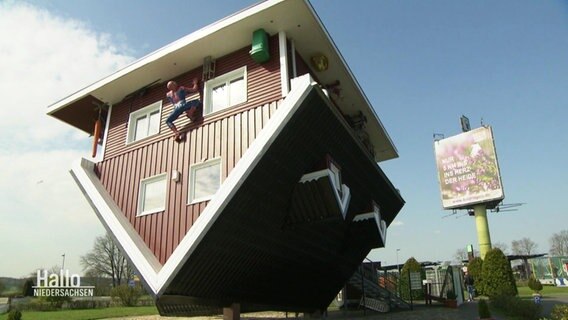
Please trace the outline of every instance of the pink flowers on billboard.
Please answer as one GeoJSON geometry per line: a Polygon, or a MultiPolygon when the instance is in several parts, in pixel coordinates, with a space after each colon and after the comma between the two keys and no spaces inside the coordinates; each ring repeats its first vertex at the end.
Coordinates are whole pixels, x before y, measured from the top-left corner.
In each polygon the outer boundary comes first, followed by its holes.
{"type": "Polygon", "coordinates": [[[504,197],[491,128],[486,126],[435,142],[435,151],[443,208],[455,208],[466,207],[473,204],[497,200],[504,197]]]}

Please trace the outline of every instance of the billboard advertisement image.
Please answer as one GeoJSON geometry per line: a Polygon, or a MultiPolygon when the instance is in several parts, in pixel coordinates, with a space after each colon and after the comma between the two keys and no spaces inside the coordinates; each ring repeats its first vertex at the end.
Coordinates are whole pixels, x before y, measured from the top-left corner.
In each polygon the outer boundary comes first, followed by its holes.
{"type": "Polygon", "coordinates": [[[443,209],[467,208],[480,203],[498,203],[504,196],[491,127],[481,127],[464,133],[441,140],[435,141],[434,145],[438,175],[442,201],[443,209]]]}

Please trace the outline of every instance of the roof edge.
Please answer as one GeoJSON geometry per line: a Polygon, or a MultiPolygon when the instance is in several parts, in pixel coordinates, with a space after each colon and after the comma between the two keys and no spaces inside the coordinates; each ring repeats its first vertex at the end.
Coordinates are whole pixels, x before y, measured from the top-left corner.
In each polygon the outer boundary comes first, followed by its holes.
{"type": "Polygon", "coordinates": [[[213,33],[247,17],[248,17],[286,0],[265,0],[241,10],[206,26],[160,48],[134,61],[128,65],[93,83],[53,103],[47,107],[46,114],[52,116],[55,112],[80,99],[107,84],[139,68],[201,39],[205,38],[213,33]]]}

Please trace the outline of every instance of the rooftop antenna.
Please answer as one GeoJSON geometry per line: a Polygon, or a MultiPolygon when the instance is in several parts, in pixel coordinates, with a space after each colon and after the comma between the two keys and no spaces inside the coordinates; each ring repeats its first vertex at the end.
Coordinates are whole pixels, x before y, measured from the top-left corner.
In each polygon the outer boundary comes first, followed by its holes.
{"type": "Polygon", "coordinates": [[[444,139],[445,135],[444,137],[444,134],[440,133],[433,133],[433,137],[434,141],[438,141],[444,139]]]}
{"type": "Polygon", "coordinates": [[[464,115],[463,114],[460,118],[460,122],[462,130],[462,132],[467,132],[471,130],[471,128],[469,118],[464,115]]]}

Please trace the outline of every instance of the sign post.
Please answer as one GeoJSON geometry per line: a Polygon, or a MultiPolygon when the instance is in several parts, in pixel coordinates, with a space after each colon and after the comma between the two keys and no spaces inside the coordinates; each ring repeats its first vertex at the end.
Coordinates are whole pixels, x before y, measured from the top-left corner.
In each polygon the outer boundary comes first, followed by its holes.
{"type": "Polygon", "coordinates": [[[422,285],[421,276],[420,272],[409,272],[409,289],[411,306],[411,310],[413,310],[413,299],[412,290],[418,290],[422,289],[422,285]]]}
{"type": "Polygon", "coordinates": [[[479,246],[480,252],[480,256],[483,260],[487,252],[492,248],[488,221],[487,216],[487,212],[485,204],[479,204],[474,206],[474,210],[476,226],[479,246]]]}

